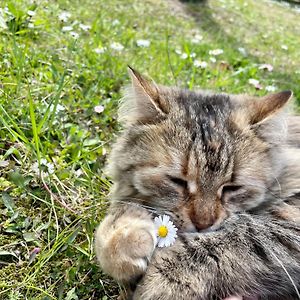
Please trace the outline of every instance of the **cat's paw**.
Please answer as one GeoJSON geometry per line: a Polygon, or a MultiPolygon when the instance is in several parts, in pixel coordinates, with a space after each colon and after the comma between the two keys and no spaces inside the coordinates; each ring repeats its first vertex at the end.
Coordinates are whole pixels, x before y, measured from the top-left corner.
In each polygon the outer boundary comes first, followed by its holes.
{"type": "Polygon", "coordinates": [[[149,261],[155,248],[156,242],[156,236],[154,224],[150,217],[141,218],[136,218],[129,216],[122,216],[115,221],[113,216],[108,215],[100,225],[96,232],[95,238],[96,240],[95,244],[97,257],[104,272],[110,275],[117,280],[123,282],[128,282],[133,280],[143,274],[146,270],[149,261]]]}

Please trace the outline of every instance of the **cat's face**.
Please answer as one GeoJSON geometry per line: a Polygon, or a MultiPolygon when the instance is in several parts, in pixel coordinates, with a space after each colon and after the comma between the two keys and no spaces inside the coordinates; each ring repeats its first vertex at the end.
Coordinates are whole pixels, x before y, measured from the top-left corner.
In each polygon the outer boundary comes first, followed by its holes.
{"type": "MultiPolygon", "coordinates": [[[[114,197],[115,199],[139,204],[170,215],[178,227],[185,231],[215,229],[231,214],[256,208],[262,203],[274,169],[273,152],[275,147],[265,135],[259,132],[262,123],[290,98],[291,93],[287,92],[267,97],[261,100],[222,95],[212,95],[159,87],[147,81],[137,73],[133,71],[133,87],[131,101],[135,101],[127,111],[127,128],[113,151],[113,176],[116,182],[114,197]]],[[[125,108],[131,105],[125,102],[125,108]]]]}

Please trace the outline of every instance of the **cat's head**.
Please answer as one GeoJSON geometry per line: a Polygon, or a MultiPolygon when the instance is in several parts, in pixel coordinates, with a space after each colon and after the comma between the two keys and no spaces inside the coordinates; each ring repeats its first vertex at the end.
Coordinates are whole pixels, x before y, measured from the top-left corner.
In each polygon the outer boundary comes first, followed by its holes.
{"type": "Polygon", "coordinates": [[[111,175],[115,183],[114,191],[112,197],[115,201],[135,203],[158,212],[170,214],[179,228],[189,231],[217,228],[229,215],[239,212],[251,210],[260,206],[265,199],[266,192],[273,181],[280,164],[280,146],[285,135],[285,126],[279,112],[291,97],[293,92],[286,91],[258,98],[241,95],[212,94],[201,91],[197,92],[160,86],[146,79],[135,70],[129,69],[133,84],[128,89],[120,113],[120,119],[124,124],[125,129],[113,149],[111,160],[111,175]]]}

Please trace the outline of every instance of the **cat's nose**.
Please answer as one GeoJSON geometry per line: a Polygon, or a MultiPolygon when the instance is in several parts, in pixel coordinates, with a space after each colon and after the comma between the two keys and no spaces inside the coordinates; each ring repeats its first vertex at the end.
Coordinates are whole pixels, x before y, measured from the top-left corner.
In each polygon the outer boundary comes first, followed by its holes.
{"type": "Polygon", "coordinates": [[[195,214],[191,214],[190,217],[191,220],[197,231],[201,231],[206,229],[214,225],[215,221],[216,221],[216,217],[212,215],[205,216],[203,215],[199,216],[195,214]]]}
{"type": "Polygon", "coordinates": [[[219,227],[219,226],[226,217],[226,213],[222,206],[217,204],[215,205],[207,205],[205,208],[204,206],[200,207],[195,203],[190,207],[189,214],[190,219],[197,231],[201,231],[205,230],[209,228],[219,227]]]}

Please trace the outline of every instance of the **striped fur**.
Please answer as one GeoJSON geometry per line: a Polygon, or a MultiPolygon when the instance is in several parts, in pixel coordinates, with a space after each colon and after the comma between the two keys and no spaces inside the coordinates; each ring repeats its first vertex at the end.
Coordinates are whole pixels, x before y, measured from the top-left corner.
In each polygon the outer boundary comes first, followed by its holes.
{"type": "Polygon", "coordinates": [[[108,214],[96,232],[96,253],[102,268],[120,282],[137,284],[136,291],[130,297],[143,300],[158,299],[164,300],[175,299],[221,299],[233,295],[255,297],[259,299],[299,299],[300,279],[300,133],[299,117],[287,115],[282,109],[291,97],[291,91],[266,96],[260,99],[242,95],[238,96],[189,91],[159,86],[147,80],[136,71],[131,70],[133,84],[124,100],[120,118],[124,123],[125,129],[113,148],[109,167],[114,186],[111,196],[111,206],[108,214]],[[154,250],[155,234],[151,219],[155,214],[169,214],[179,230],[179,237],[172,247],[154,250]]]}

